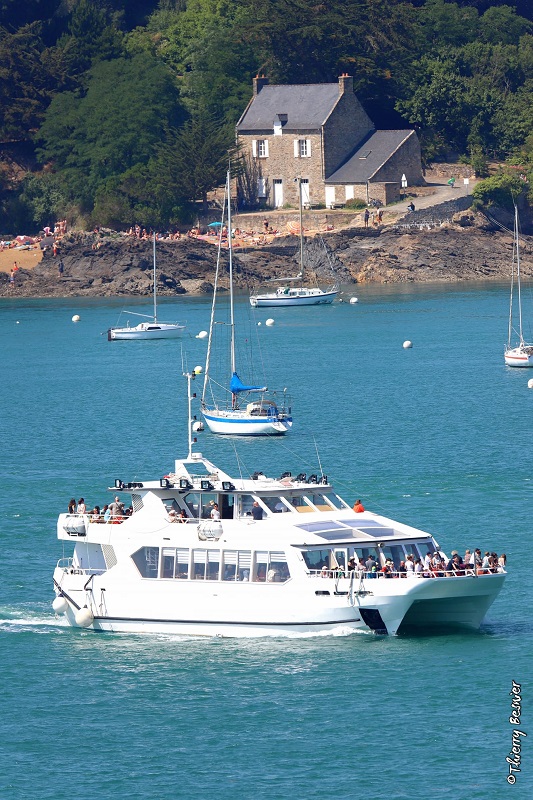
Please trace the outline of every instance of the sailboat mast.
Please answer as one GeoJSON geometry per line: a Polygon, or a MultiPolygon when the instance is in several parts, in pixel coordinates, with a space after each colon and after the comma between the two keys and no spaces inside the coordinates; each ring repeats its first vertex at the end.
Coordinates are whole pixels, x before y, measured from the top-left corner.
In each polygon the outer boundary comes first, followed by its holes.
{"type": "Polygon", "coordinates": [[[234,313],[233,280],[232,242],[231,207],[230,178],[230,172],[228,169],[227,176],[227,195],[228,203],[227,228],[229,259],[229,278],[230,300],[230,317],[231,339],[230,351],[231,363],[231,375],[236,371],[235,352],[235,336],[234,313]]]}
{"type": "Polygon", "coordinates": [[[222,232],[224,218],[227,199],[225,192],[222,208],[222,217],[220,225],[215,277],[213,294],[211,312],[208,341],[202,398],[202,405],[205,402],[209,378],[210,363],[215,319],[215,314],[217,299],[218,286],[220,263],[221,254],[222,232]]]}
{"type": "Polygon", "coordinates": [[[304,273],[303,245],[303,218],[302,195],[302,187],[301,185],[302,181],[301,177],[298,177],[298,187],[299,209],[299,217],[300,239],[300,272],[302,283],[303,285],[304,273]]]}
{"type": "Polygon", "coordinates": [[[523,342],[522,317],[521,292],[520,260],[519,245],[518,220],[518,210],[515,203],[515,243],[516,253],[517,275],[518,311],[519,309],[519,332],[520,344],[524,343],[523,342]]]}
{"type": "Polygon", "coordinates": [[[157,307],[156,276],[156,235],[154,231],[153,238],[153,299],[154,311],[153,315],[155,324],[157,321],[157,307]]]}

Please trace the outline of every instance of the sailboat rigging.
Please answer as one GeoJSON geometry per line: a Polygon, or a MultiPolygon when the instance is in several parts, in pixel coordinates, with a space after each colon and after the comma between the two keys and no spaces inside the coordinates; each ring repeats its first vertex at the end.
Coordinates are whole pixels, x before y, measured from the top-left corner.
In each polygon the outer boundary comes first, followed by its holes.
{"type": "Polygon", "coordinates": [[[302,306],[326,304],[331,304],[338,294],[339,288],[336,282],[325,289],[315,286],[304,286],[305,275],[304,252],[303,210],[302,195],[302,178],[298,177],[299,217],[299,274],[293,278],[285,278],[279,279],[284,282],[301,280],[300,286],[281,285],[275,292],[269,292],[261,294],[255,293],[250,296],[250,304],[254,307],[271,307],[302,306]]]}
{"type": "Polygon", "coordinates": [[[130,328],[129,321],[126,327],[122,327],[110,328],[107,333],[108,341],[118,340],[175,338],[180,336],[186,325],[175,323],[166,323],[158,321],[157,316],[157,292],[156,269],[156,236],[154,232],[153,237],[153,316],[138,313],[129,311],[126,313],[136,316],[144,317],[150,320],[149,322],[142,322],[135,326],[130,328]]]}
{"type": "Polygon", "coordinates": [[[219,434],[250,435],[273,435],[286,433],[292,426],[291,411],[285,391],[278,397],[276,392],[269,393],[267,386],[248,385],[242,381],[237,372],[235,342],[235,325],[233,279],[232,234],[231,220],[230,177],[229,170],[227,176],[223,212],[227,209],[228,248],[229,262],[229,369],[231,376],[228,389],[217,384],[211,376],[213,338],[214,334],[221,252],[222,236],[222,225],[219,234],[219,245],[212,305],[201,408],[204,419],[211,432],[219,434]],[[221,402],[213,394],[219,393],[221,388],[224,392],[224,398],[221,402]],[[212,396],[208,400],[208,392],[212,396]]]}
{"type": "Polygon", "coordinates": [[[508,338],[504,356],[506,365],[512,367],[533,367],[533,344],[528,344],[524,339],[523,333],[520,261],[518,211],[515,203],[514,228],[513,255],[511,281],[508,333],[508,338]],[[517,310],[518,322],[518,330],[516,330],[513,315],[516,306],[517,310]],[[518,337],[518,343],[513,343],[513,335],[518,337]]]}

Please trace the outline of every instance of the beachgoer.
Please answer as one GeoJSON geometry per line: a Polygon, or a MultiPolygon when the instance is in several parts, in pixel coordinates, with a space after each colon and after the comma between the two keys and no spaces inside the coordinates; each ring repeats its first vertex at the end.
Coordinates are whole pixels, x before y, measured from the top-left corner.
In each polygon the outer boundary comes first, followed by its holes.
{"type": "Polygon", "coordinates": [[[370,215],[368,208],[366,208],[364,212],[363,219],[364,217],[364,227],[367,228],[370,215]]]}
{"type": "Polygon", "coordinates": [[[58,264],[58,277],[61,278],[62,278],[64,271],[64,265],[61,259],[58,264]]]}

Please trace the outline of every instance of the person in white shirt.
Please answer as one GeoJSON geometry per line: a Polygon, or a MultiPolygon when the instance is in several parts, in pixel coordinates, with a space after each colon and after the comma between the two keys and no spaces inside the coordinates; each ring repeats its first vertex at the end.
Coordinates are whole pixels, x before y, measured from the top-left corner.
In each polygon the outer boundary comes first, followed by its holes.
{"type": "Polygon", "coordinates": [[[212,520],[220,520],[221,518],[219,508],[217,503],[213,503],[213,507],[210,514],[212,520]]]}

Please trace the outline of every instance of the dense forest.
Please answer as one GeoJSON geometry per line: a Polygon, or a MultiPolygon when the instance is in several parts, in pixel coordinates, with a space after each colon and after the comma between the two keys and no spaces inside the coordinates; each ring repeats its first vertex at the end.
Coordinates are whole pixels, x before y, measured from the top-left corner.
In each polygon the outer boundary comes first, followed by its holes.
{"type": "Polygon", "coordinates": [[[457,157],[470,163],[482,177],[490,160],[516,165],[533,180],[533,4],[528,0],[517,0],[512,7],[497,0],[327,0],[159,0],[0,0],[0,232],[38,228],[55,216],[82,224],[167,226],[189,219],[194,202],[205,200],[208,191],[223,182],[228,156],[234,145],[234,126],[251,96],[251,78],[260,71],[274,83],[333,82],[344,71],[354,76],[355,92],[378,127],[414,126],[420,138],[425,163],[457,157]],[[12,166],[23,163],[31,168],[17,171],[12,166]]]}

